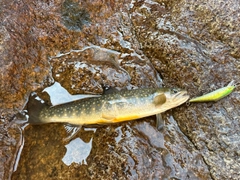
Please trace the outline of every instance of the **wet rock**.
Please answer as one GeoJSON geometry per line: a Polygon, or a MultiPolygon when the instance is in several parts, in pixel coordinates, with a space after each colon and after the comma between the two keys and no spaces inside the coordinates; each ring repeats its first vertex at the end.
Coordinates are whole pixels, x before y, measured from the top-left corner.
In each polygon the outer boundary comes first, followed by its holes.
{"type": "Polygon", "coordinates": [[[237,137],[239,136],[239,120],[238,105],[237,101],[238,97],[237,93],[233,93],[230,98],[223,99],[217,103],[205,105],[191,105],[192,107],[186,109],[185,113],[180,115],[192,120],[191,121],[191,124],[184,122],[180,119],[179,124],[185,134],[187,134],[194,144],[203,154],[204,159],[210,167],[210,171],[215,179],[219,179],[223,178],[226,179],[230,178],[234,179],[238,179],[239,175],[239,161],[237,160],[239,155],[239,141],[237,137]]]}
{"type": "MultiPolygon", "coordinates": [[[[161,78],[166,86],[175,86],[187,89],[192,96],[197,96],[228,84],[232,80],[239,80],[239,29],[238,25],[239,3],[233,0],[227,2],[221,1],[160,1],[116,2],[112,1],[104,2],[96,0],[84,2],[70,1],[16,1],[12,2],[4,0],[0,4],[0,16],[2,20],[0,31],[0,110],[2,115],[1,128],[1,142],[0,149],[2,156],[0,175],[7,180],[13,168],[14,153],[21,138],[17,127],[8,125],[14,114],[22,109],[30,92],[50,85],[55,81],[59,81],[70,93],[101,93],[104,85],[118,86],[120,88],[152,87],[162,85],[161,78]],[[105,54],[102,62],[100,57],[94,57],[94,52],[99,55],[105,54]],[[83,49],[94,45],[95,48],[83,49]]],[[[137,179],[149,177],[153,178],[206,179],[238,179],[240,170],[238,159],[239,153],[239,142],[237,138],[239,134],[239,99],[237,91],[228,97],[216,103],[194,104],[177,108],[170,112],[173,116],[164,116],[167,123],[166,128],[163,132],[159,132],[154,129],[154,124],[148,117],[142,121],[138,121],[98,128],[96,132],[88,134],[83,130],[78,134],[84,142],[90,142],[91,136],[93,149],[84,164],[72,163],[69,167],[60,160],[65,156],[66,149],[61,140],[66,135],[62,125],[28,126],[25,130],[25,136],[26,142],[23,148],[20,161],[13,178],[31,179],[66,178],[84,178],[137,179]],[[144,165],[155,171],[146,171],[144,165]],[[179,126],[179,130],[174,118],[179,126]]]]}
{"type": "Polygon", "coordinates": [[[1,115],[0,118],[1,122],[0,123],[0,169],[0,179],[9,179],[14,171],[16,170],[16,167],[14,165],[17,161],[18,163],[19,158],[17,155],[23,142],[22,132],[20,128],[17,126],[13,124],[14,125],[6,125],[6,123],[4,121],[8,118],[6,117],[1,115]]]}
{"type": "Polygon", "coordinates": [[[65,26],[70,30],[79,31],[83,28],[84,25],[88,25],[90,23],[90,19],[89,14],[86,10],[87,9],[81,9],[80,4],[76,2],[69,0],[67,0],[63,2],[61,12],[62,21],[65,26]]]}
{"type": "MultiPolygon", "coordinates": [[[[81,162],[75,162],[69,158],[72,162],[70,165],[65,163],[67,154],[66,151],[71,142],[67,145],[64,145],[60,138],[64,135],[64,131],[57,131],[56,125],[44,126],[30,126],[26,132],[26,140],[20,163],[18,169],[14,174],[13,179],[23,178],[35,178],[39,177],[46,178],[54,178],[59,177],[63,178],[108,179],[144,179],[148,178],[153,179],[210,179],[207,166],[205,165],[201,155],[195,147],[179,129],[173,117],[169,116],[164,132],[159,132],[154,126],[154,118],[147,118],[142,121],[125,123],[121,125],[100,126],[96,129],[88,128],[82,129],[79,135],[83,142],[90,144],[91,149],[89,150],[89,145],[83,147],[79,144],[80,149],[76,149],[73,156],[79,153],[83,153],[89,156],[81,162]],[[46,137],[43,132],[49,132],[46,137]],[[39,163],[38,157],[41,157],[41,162],[39,163]],[[33,137],[40,140],[32,140],[33,137]]],[[[77,136],[72,142],[80,138],[77,136]]]]}
{"type": "MultiPolygon", "coordinates": [[[[221,1],[208,1],[207,3],[191,1],[182,1],[177,4],[171,1],[164,4],[150,3],[148,2],[136,3],[131,10],[133,15],[133,20],[138,36],[143,51],[152,62],[167,84],[176,84],[180,87],[188,88],[189,93],[193,96],[198,96],[205,93],[227,85],[232,80],[238,81],[239,77],[239,45],[234,41],[240,37],[239,28],[234,25],[234,21],[240,22],[237,18],[239,4],[235,0],[228,3],[221,1]],[[149,24],[154,24],[154,26],[149,26],[149,24]]],[[[211,173],[211,177],[215,179],[238,179],[240,165],[238,161],[239,143],[235,138],[239,128],[238,97],[237,93],[216,103],[200,104],[193,105],[179,112],[174,113],[181,130],[186,134],[196,147],[202,153],[204,160],[208,165],[211,173]]]]}
{"type": "Polygon", "coordinates": [[[120,53],[116,51],[112,51],[108,49],[101,48],[97,46],[92,46],[84,48],[83,50],[77,50],[52,58],[50,62],[53,68],[53,78],[61,84],[65,88],[70,90],[69,92],[73,94],[88,93],[99,93],[99,94],[103,92],[103,87],[118,87],[122,88],[126,86],[130,83],[130,77],[126,70],[120,67],[120,53]]]}
{"type": "Polygon", "coordinates": [[[53,78],[73,94],[86,93],[103,93],[103,87],[117,87],[123,89],[126,87],[130,88],[142,86],[143,87],[157,87],[161,86],[161,80],[159,76],[154,68],[147,58],[142,57],[136,54],[132,54],[122,53],[108,49],[97,46],[90,46],[85,48],[82,50],[74,50],[68,53],[59,55],[51,58],[50,62],[52,66],[53,78]]]}

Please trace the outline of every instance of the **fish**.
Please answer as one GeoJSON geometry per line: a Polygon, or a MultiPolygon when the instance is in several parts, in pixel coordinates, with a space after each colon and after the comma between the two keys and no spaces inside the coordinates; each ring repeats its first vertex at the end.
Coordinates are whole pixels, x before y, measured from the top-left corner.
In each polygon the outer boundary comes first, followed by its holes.
{"type": "Polygon", "coordinates": [[[225,97],[230,94],[234,90],[236,86],[234,84],[232,80],[226,87],[223,87],[216,90],[212,92],[206,94],[199,97],[193,98],[189,100],[190,104],[192,102],[206,102],[215,101],[215,102],[225,97]]]}
{"type": "Polygon", "coordinates": [[[32,103],[27,106],[29,117],[28,122],[31,124],[56,123],[65,123],[73,125],[105,124],[116,123],[133,120],[149,116],[156,115],[160,118],[159,114],[182,104],[188,100],[189,96],[186,91],[181,89],[175,88],[141,88],[143,89],[124,90],[107,94],[100,96],[82,99],[58,105],[50,107],[45,105],[41,102],[41,106],[35,107],[32,103]]]}

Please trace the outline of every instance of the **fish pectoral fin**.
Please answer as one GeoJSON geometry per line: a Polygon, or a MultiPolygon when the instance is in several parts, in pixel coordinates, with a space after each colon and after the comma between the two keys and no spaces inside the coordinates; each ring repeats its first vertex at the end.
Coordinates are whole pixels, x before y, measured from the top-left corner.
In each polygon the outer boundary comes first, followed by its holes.
{"type": "Polygon", "coordinates": [[[67,137],[62,140],[66,141],[64,142],[69,141],[75,137],[76,135],[80,130],[82,126],[80,125],[76,126],[68,124],[64,125],[64,127],[67,133],[67,137]]]}
{"type": "Polygon", "coordinates": [[[164,93],[160,94],[154,97],[153,101],[156,106],[159,106],[165,103],[166,101],[166,97],[164,93]]]}
{"type": "Polygon", "coordinates": [[[159,112],[159,114],[156,114],[156,126],[158,130],[160,130],[164,127],[165,123],[163,119],[162,120],[162,116],[159,112]]]}

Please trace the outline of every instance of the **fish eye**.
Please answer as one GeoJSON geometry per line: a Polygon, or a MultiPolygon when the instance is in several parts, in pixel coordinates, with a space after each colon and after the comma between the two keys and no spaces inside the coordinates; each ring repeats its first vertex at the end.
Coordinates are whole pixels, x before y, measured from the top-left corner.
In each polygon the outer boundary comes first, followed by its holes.
{"type": "Polygon", "coordinates": [[[178,93],[179,91],[180,90],[176,88],[172,88],[174,89],[171,89],[171,93],[174,94],[178,93]]]}

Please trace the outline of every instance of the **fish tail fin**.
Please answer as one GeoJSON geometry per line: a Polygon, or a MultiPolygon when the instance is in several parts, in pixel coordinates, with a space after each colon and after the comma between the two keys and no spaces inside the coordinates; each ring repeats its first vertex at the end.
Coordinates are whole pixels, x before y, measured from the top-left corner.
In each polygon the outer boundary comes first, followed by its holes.
{"type": "Polygon", "coordinates": [[[26,108],[27,106],[28,117],[29,115],[28,119],[28,123],[33,124],[40,124],[44,123],[40,118],[40,114],[41,110],[43,110],[45,108],[51,107],[45,103],[36,93],[31,93],[31,96],[30,94],[29,98],[26,108]]]}

